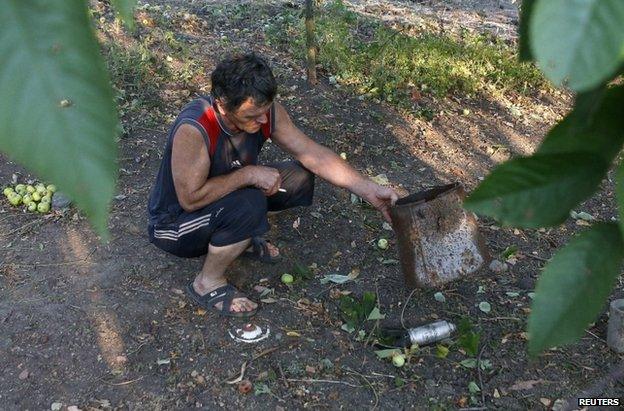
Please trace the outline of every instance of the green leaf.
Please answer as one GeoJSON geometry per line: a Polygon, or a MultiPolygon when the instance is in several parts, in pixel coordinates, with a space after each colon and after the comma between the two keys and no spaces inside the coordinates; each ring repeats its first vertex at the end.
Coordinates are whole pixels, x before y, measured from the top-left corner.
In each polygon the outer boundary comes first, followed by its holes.
{"type": "Polygon", "coordinates": [[[519,31],[519,57],[520,61],[532,61],[533,57],[531,51],[530,44],[531,40],[529,34],[529,24],[535,0],[523,0],[521,5],[519,31]]]}
{"type": "Polygon", "coordinates": [[[116,10],[119,14],[126,25],[130,29],[134,28],[134,8],[137,0],[110,0],[116,10]]]}
{"type": "Polygon", "coordinates": [[[468,355],[472,356],[476,356],[478,352],[478,348],[480,339],[480,334],[474,332],[474,327],[470,322],[468,318],[463,318],[460,322],[458,326],[458,331],[459,335],[457,339],[458,344],[468,355]]]}
{"type": "Polygon", "coordinates": [[[624,141],[624,116],[620,113],[624,103],[624,87],[610,87],[607,91],[595,90],[578,97],[576,108],[549,132],[536,154],[530,157],[514,159],[497,167],[469,197],[465,205],[474,211],[495,217],[505,224],[533,228],[560,224],[567,218],[571,209],[594,192],[614,158],[621,148],[624,141]]]}
{"type": "Polygon", "coordinates": [[[116,175],[116,145],[114,139],[118,122],[113,103],[113,95],[98,44],[92,31],[85,0],[49,1],[30,1],[8,0],[3,3],[0,15],[0,62],[0,150],[33,171],[41,180],[53,182],[85,211],[95,229],[106,238],[108,207],[115,189],[116,175]]]}
{"type": "Polygon", "coordinates": [[[360,316],[362,321],[367,318],[376,306],[376,294],[373,292],[365,292],[363,293],[361,309],[362,308],[360,316]]]}
{"type": "Polygon", "coordinates": [[[449,352],[449,348],[443,345],[437,345],[436,348],[436,357],[441,358],[445,358],[448,356],[449,352]]]}
{"type": "Polygon", "coordinates": [[[624,141],[624,117],[621,110],[624,105],[624,86],[620,86],[607,89],[597,89],[577,96],[574,110],[550,131],[538,149],[538,153],[545,154],[589,152],[602,157],[606,163],[610,164],[621,148],[624,141]]]}
{"type": "Polygon", "coordinates": [[[480,387],[478,386],[476,382],[472,381],[468,384],[469,393],[474,394],[481,391],[480,387]]]}
{"type": "Polygon", "coordinates": [[[516,254],[519,250],[517,245],[510,245],[512,246],[508,246],[503,252],[502,250],[501,255],[500,253],[501,258],[505,259],[505,260],[511,257],[516,254]]]}
{"type": "Polygon", "coordinates": [[[618,0],[538,0],[533,6],[529,23],[529,35],[532,54],[548,78],[560,86],[567,80],[570,87],[577,91],[586,91],[614,75],[624,57],[624,31],[621,26],[624,19],[624,1],[618,0]]]}
{"type": "Polygon", "coordinates": [[[334,274],[329,274],[320,279],[320,283],[323,284],[327,284],[325,283],[332,282],[338,284],[342,284],[351,280],[352,280],[352,278],[346,275],[334,274]]]}
{"type": "Polygon", "coordinates": [[[254,395],[270,394],[271,392],[270,388],[264,383],[255,383],[254,386],[254,395]]]}
{"type": "Polygon", "coordinates": [[[547,265],[537,284],[531,312],[528,323],[529,341],[529,351],[532,356],[547,348],[571,342],[579,338],[588,324],[595,320],[604,304],[620,271],[621,262],[624,255],[624,244],[618,225],[611,223],[599,223],[572,239],[567,246],[558,252],[547,265]]]}
{"type": "Polygon", "coordinates": [[[567,218],[571,209],[595,191],[609,165],[602,157],[589,153],[563,153],[561,154],[539,154],[529,157],[516,158],[497,167],[475,190],[465,202],[465,207],[478,213],[492,216],[505,225],[532,228],[557,225],[567,218]]]}
{"type": "Polygon", "coordinates": [[[472,369],[477,367],[477,359],[475,358],[469,358],[461,361],[460,364],[461,365],[466,368],[472,369]]]}
{"type": "Polygon", "coordinates": [[[381,314],[379,309],[376,305],[370,313],[367,318],[367,320],[380,320],[385,318],[386,317],[385,314],[381,314]]]}
{"type": "Polygon", "coordinates": [[[379,357],[377,358],[383,359],[393,357],[394,355],[401,354],[401,351],[398,349],[385,349],[381,350],[377,350],[373,352],[379,357]]]}
{"type": "Polygon", "coordinates": [[[491,312],[491,307],[490,303],[486,301],[481,301],[478,306],[481,311],[485,313],[487,313],[491,312]]]}

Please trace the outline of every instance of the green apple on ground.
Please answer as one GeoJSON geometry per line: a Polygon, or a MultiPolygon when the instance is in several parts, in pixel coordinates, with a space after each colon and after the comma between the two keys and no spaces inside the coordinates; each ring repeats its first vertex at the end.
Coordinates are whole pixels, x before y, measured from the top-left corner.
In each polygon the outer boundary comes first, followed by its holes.
{"type": "Polygon", "coordinates": [[[402,367],[405,363],[405,356],[402,354],[397,354],[392,357],[392,363],[397,367],[402,367]]]}
{"type": "Polygon", "coordinates": [[[22,198],[22,202],[24,205],[28,205],[32,202],[33,202],[32,196],[29,194],[25,194],[22,198]]]}
{"type": "Polygon", "coordinates": [[[47,190],[53,193],[56,192],[57,189],[55,185],[51,184],[46,187],[47,190]]]}
{"type": "Polygon", "coordinates": [[[51,203],[51,199],[52,199],[51,195],[47,194],[43,196],[40,201],[43,202],[51,203]]]}
{"type": "Polygon", "coordinates": [[[13,206],[17,206],[21,204],[22,200],[22,196],[18,194],[13,194],[10,198],[9,196],[9,201],[13,206]]]}
{"type": "Polygon", "coordinates": [[[33,212],[37,211],[37,206],[38,206],[36,202],[31,201],[28,205],[27,210],[33,212]]]}
{"type": "Polygon", "coordinates": [[[27,188],[26,187],[24,184],[17,184],[15,187],[15,191],[18,192],[23,190],[27,188]]]}
{"type": "Polygon", "coordinates": [[[3,190],[3,194],[8,197],[10,195],[8,194],[14,193],[14,192],[13,188],[9,187],[7,187],[3,190]]]}
{"type": "Polygon", "coordinates": [[[47,213],[50,209],[50,204],[48,203],[42,202],[37,205],[37,211],[41,212],[42,213],[47,213]]]}
{"type": "Polygon", "coordinates": [[[294,281],[294,277],[291,274],[285,273],[281,275],[281,281],[285,284],[290,284],[294,281]]]}
{"type": "Polygon", "coordinates": [[[41,195],[38,191],[31,193],[32,200],[38,202],[41,200],[41,195]]]}
{"type": "Polygon", "coordinates": [[[28,193],[32,193],[36,191],[36,190],[32,185],[28,185],[27,187],[26,185],[26,190],[28,193]]]}
{"type": "Polygon", "coordinates": [[[384,250],[388,248],[388,240],[384,238],[382,238],[378,240],[377,245],[380,249],[384,250]]]}

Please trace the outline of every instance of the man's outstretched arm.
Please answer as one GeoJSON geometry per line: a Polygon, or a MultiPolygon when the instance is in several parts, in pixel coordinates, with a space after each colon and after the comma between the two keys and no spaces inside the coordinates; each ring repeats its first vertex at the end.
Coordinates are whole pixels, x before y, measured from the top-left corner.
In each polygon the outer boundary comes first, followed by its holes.
{"type": "Polygon", "coordinates": [[[290,153],[310,171],[334,185],[344,188],[361,197],[367,201],[381,212],[386,220],[390,222],[389,207],[395,203],[398,198],[397,194],[393,189],[379,185],[358,172],[331,150],[313,141],[293,124],[288,114],[282,105],[275,102],[275,110],[276,116],[275,129],[272,135],[272,140],[286,151],[290,153]]]}

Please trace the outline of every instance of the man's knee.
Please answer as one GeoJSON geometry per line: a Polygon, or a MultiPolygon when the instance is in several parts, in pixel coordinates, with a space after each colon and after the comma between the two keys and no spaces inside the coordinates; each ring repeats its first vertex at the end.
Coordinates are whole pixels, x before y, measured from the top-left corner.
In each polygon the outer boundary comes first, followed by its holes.
{"type": "Polygon", "coordinates": [[[267,210],[267,201],[266,197],[261,190],[253,188],[248,188],[240,190],[244,192],[241,196],[240,209],[239,211],[248,219],[253,223],[260,223],[266,218],[267,210]]]}

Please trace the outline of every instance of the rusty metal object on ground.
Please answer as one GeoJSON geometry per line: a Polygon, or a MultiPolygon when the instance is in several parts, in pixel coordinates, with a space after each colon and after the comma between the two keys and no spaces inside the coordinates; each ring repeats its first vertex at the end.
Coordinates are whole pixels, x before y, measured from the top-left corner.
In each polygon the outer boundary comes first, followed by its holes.
{"type": "Polygon", "coordinates": [[[608,322],[607,341],[608,346],[617,353],[624,353],[624,299],[616,299],[610,303],[610,314],[608,322]]]}
{"type": "Polygon", "coordinates": [[[474,214],[463,209],[462,205],[465,195],[463,187],[459,182],[447,185],[440,186],[399,199],[390,210],[394,229],[398,238],[400,262],[407,286],[411,288],[422,287],[435,287],[475,272],[489,259],[484,243],[478,231],[477,223],[474,214]]]}

